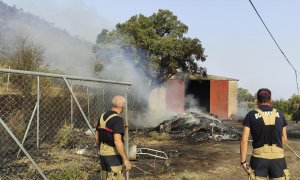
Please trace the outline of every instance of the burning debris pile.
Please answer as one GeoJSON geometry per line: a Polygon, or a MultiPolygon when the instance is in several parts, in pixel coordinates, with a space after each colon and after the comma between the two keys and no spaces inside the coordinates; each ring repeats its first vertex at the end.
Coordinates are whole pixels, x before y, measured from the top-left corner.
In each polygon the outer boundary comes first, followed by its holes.
{"type": "Polygon", "coordinates": [[[229,140],[239,140],[241,136],[241,132],[237,130],[226,124],[220,120],[212,116],[202,113],[189,112],[175,116],[168,120],[163,121],[162,123],[153,129],[151,129],[163,133],[168,133],[172,138],[177,139],[188,142],[199,142],[211,139],[218,141],[229,140]]]}

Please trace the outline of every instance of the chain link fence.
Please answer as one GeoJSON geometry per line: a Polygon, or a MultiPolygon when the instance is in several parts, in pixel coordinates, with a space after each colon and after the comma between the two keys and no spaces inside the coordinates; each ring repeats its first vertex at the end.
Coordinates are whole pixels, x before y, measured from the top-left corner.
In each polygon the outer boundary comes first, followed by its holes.
{"type": "MultiPolygon", "coordinates": [[[[100,166],[97,154],[98,149],[95,144],[94,131],[96,124],[102,112],[110,109],[112,96],[121,95],[127,97],[127,91],[130,84],[126,83],[68,76],[15,70],[0,69],[0,168],[0,179],[83,179],[94,178],[99,179],[100,166]]],[[[127,112],[124,112],[124,117],[127,122],[127,112]]],[[[126,145],[128,149],[128,140],[126,145]]]]}

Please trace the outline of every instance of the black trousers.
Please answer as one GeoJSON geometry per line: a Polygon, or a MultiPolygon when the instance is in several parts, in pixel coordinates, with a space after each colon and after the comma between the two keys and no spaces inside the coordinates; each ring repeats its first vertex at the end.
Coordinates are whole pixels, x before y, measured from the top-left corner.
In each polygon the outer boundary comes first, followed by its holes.
{"type": "Polygon", "coordinates": [[[112,167],[118,166],[122,166],[123,162],[122,163],[122,159],[120,155],[114,155],[110,156],[100,156],[101,166],[102,170],[105,171],[110,172],[112,171],[112,167]]]}
{"type": "Polygon", "coordinates": [[[275,159],[267,159],[259,158],[252,156],[251,155],[250,164],[251,167],[254,171],[255,169],[255,176],[266,177],[273,178],[277,178],[284,177],[284,173],[283,170],[286,169],[287,169],[285,158],[275,159]]]}

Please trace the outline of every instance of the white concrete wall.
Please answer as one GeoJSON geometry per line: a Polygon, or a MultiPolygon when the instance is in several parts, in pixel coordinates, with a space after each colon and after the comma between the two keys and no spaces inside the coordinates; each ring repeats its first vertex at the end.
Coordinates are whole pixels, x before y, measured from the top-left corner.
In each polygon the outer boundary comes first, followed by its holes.
{"type": "Polygon", "coordinates": [[[228,81],[228,89],[229,87],[228,92],[228,118],[230,118],[232,116],[236,117],[236,116],[238,112],[238,82],[236,81],[228,81]]]}
{"type": "Polygon", "coordinates": [[[154,89],[150,92],[149,99],[149,109],[150,111],[163,112],[166,110],[166,88],[164,87],[159,87],[154,89]]]}

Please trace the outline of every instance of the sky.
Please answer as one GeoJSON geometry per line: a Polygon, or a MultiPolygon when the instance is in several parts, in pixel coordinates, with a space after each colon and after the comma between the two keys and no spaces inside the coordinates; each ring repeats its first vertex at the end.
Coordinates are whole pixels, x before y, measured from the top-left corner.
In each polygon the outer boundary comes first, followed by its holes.
{"type": "MultiPolygon", "coordinates": [[[[207,55],[207,60],[200,64],[207,68],[208,74],[238,79],[238,86],[248,89],[252,95],[260,88],[268,88],[272,91],[273,99],[290,98],[293,94],[297,94],[297,88],[294,70],[290,66],[282,55],[259,19],[248,0],[175,0],[169,1],[147,0],[111,0],[109,1],[97,0],[1,0],[10,5],[16,5],[17,8],[22,8],[25,12],[29,12],[55,24],[55,26],[66,30],[73,35],[92,42],[95,42],[98,33],[104,28],[112,30],[117,23],[123,23],[132,16],[138,14],[149,16],[161,9],[167,9],[173,12],[178,18],[182,22],[188,26],[189,30],[186,36],[200,39],[207,55]]],[[[299,73],[298,82],[300,82],[300,0],[252,0],[253,3],[281,48],[289,60],[299,73]]]]}

